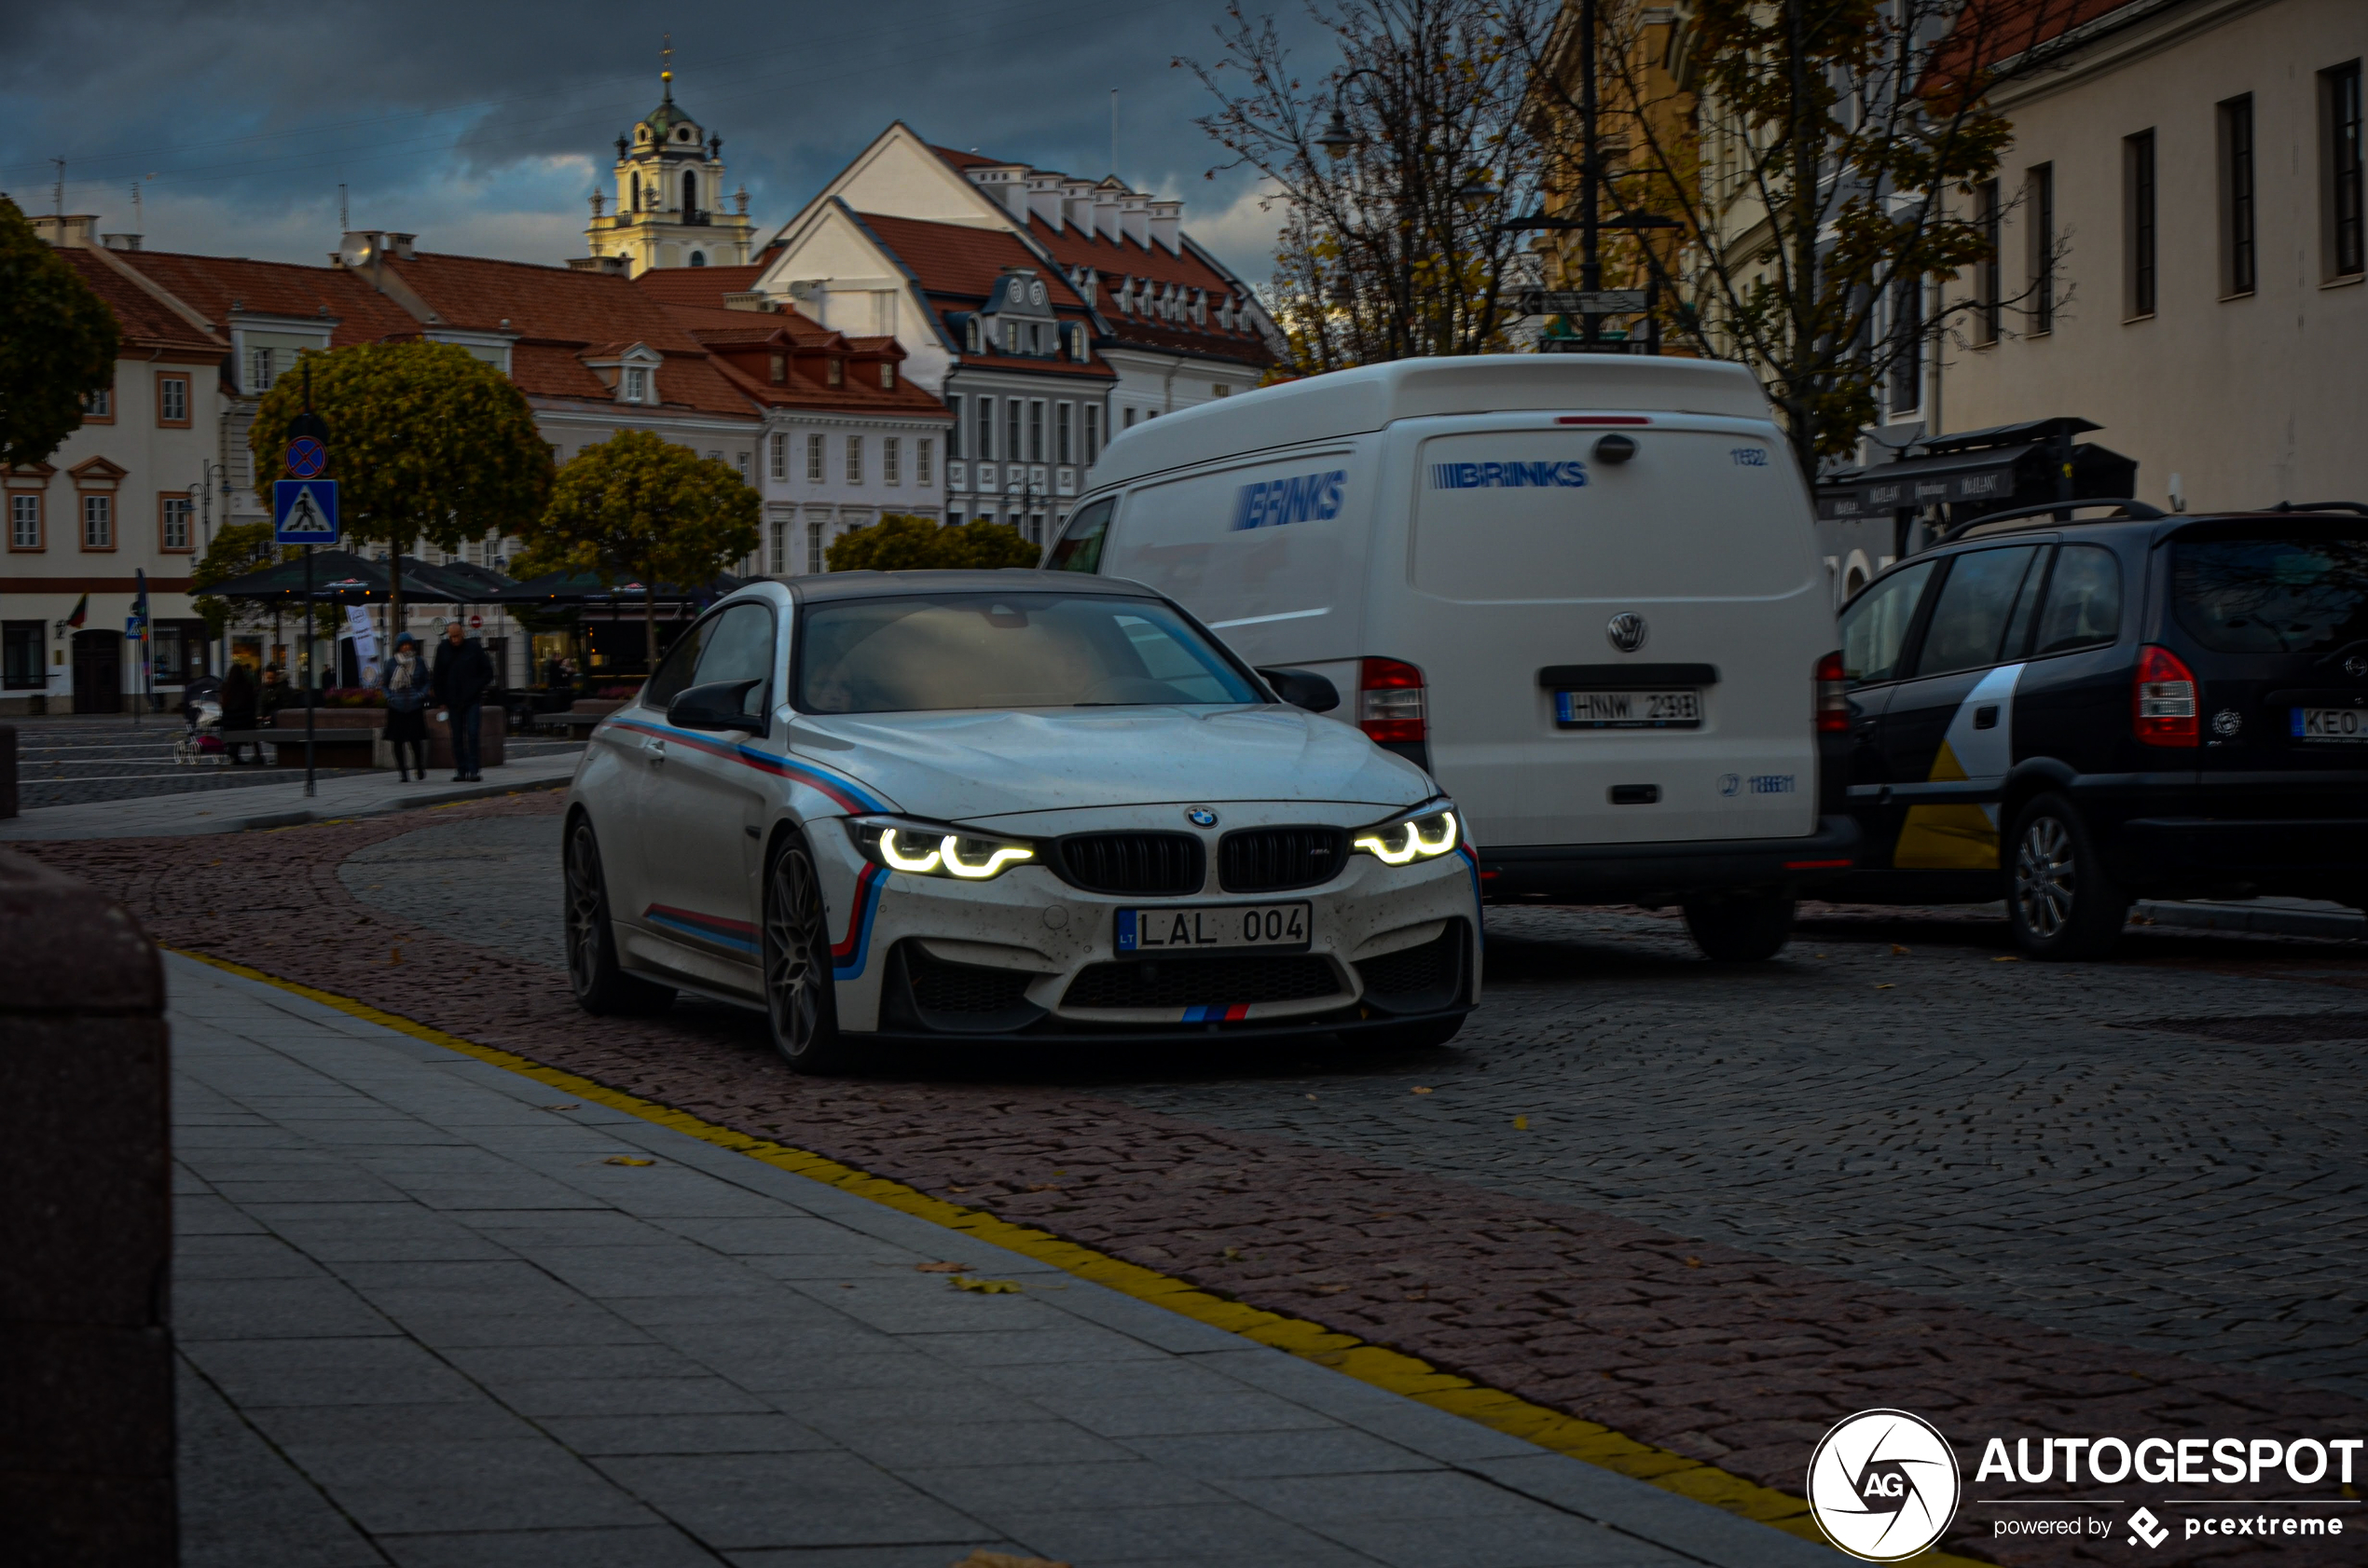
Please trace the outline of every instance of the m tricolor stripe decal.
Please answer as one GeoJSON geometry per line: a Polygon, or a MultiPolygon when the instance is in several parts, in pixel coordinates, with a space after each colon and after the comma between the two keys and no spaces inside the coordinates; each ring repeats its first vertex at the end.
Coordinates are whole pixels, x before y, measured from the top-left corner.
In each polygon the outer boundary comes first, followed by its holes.
{"type": "Polygon", "coordinates": [[[799,783],[820,792],[848,812],[877,812],[893,808],[850,778],[797,759],[769,754],[746,746],[718,741],[708,736],[639,719],[613,719],[617,727],[630,729],[799,783]]]}
{"type": "Polygon", "coordinates": [[[1197,1006],[1184,1010],[1181,1020],[1185,1023],[1205,1023],[1239,1021],[1247,1018],[1249,1004],[1197,1006]]]}
{"type": "Polygon", "coordinates": [[[753,955],[758,951],[757,928],[750,923],[725,919],[671,906],[653,903],[645,909],[644,917],[649,923],[741,953],[753,955]]]}

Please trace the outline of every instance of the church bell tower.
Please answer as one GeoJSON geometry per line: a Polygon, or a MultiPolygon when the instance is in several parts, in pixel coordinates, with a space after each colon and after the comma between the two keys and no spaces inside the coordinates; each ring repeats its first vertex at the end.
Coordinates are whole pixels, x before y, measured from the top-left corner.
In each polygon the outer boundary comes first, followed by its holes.
{"type": "Polygon", "coordinates": [[[664,53],[662,103],[635,125],[630,136],[617,137],[613,198],[595,192],[586,237],[592,256],[624,256],[631,275],[654,268],[744,265],[750,258],[753,236],[744,190],[728,199],[724,194],[725,167],[721,156],[722,137],[709,135],[671,98],[670,36],[664,53]],[[613,199],[613,213],[603,210],[613,199]]]}

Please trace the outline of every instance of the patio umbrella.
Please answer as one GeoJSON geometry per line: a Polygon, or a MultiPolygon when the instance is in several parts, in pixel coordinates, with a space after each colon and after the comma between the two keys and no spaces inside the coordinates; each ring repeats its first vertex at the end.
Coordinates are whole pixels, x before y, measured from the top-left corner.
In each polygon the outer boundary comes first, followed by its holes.
{"type": "MultiPolygon", "coordinates": [[[[344,550],[318,550],[311,557],[314,599],[342,604],[379,603],[390,597],[391,583],[387,565],[344,550]]],[[[195,592],[209,596],[286,604],[304,598],[305,563],[300,559],[274,562],[195,592]]],[[[463,602],[451,585],[434,579],[419,570],[422,564],[406,557],[403,580],[405,598],[445,603],[463,602]]]]}

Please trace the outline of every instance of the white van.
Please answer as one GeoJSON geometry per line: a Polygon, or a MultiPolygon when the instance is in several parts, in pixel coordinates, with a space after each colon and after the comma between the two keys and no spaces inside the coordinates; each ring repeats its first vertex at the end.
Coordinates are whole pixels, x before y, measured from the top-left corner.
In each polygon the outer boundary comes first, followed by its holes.
{"type": "Polygon", "coordinates": [[[1140,581],[1183,604],[1258,667],[1321,675],[1340,695],[1342,717],[1426,768],[1466,813],[1490,901],[1680,903],[1703,951],[1719,959],[1764,958],[1784,943],[1799,887],[1849,868],[1856,832],[1841,804],[1849,733],[1835,623],[1806,486],[1753,375],[1738,364],[1673,358],[1529,355],[1423,359],[1347,370],[1207,404],[1126,431],[1104,452],[1047,565],[1140,581]]]}

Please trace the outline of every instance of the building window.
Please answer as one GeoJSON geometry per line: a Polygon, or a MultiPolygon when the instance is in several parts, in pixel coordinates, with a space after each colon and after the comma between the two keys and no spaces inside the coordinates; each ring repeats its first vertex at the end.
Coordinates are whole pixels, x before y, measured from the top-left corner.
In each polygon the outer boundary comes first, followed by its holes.
{"type": "Polygon", "coordinates": [[[1976,220],[1988,252],[1977,266],[1977,310],[1976,316],[1976,339],[1983,343],[1995,343],[2002,334],[2003,285],[2001,256],[2003,203],[1997,180],[1984,181],[1976,189],[1976,220]]]}
{"type": "Polygon", "coordinates": [[[642,366],[626,366],[622,372],[622,397],[625,402],[636,404],[648,402],[649,391],[648,370],[642,366]]]}
{"type": "Polygon", "coordinates": [[[682,180],[682,210],[686,218],[697,211],[697,178],[695,172],[685,171],[682,180]]]}
{"type": "Polygon", "coordinates": [[[2156,260],[2157,205],[2155,136],[2152,129],[2124,138],[2126,274],[2126,318],[2134,319],[2155,314],[2157,285],[2156,260]]]}
{"type": "Polygon", "coordinates": [[[879,367],[880,384],[883,390],[893,390],[896,386],[896,365],[890,362],[883,362],[879,367]]]}
{"type": "Polygon", "coordinates": [[[863,438],[859,435],[851,435],[847,438],[846,448],[846,482],[851,485],[860,485],[863,481],[863,438]]]}
{"type": "Polygon", "coordinates": [[[158,375],[158,423],[164,426],[186,426],[190,424],[189,381],[187,375],[158,375]]]}
{"type": "Polygon", "coordinates": [[[86,423],[113,422],[112,386],[95,390],[85,396],[83,406],[83,418],[86,423]]]}
{"type": "Polygon", "coordinates": [[[1057,404],[1055,419],[1055,461],[1065,465],[1074,463],[1073,420],[1075,406],[1065,401],[1057,404]]]}
{"type": "Polygon", "coordinates": [[[811,484],[822,484],[825,479],[825,437],[818,433],[807,436],[806,465],[806,481],[811,484]]]}
{"type": "Polygon", "coordinates": [[[929,487],[934,484],[933,468],[933,438],[924,437],[916,439],[916,482],[922,487],[929,487]]]}
{"type": "Polygon", "coordinates": [[[769,437],[768,446],[769,461],[768,469],[770,478],[777,481],[786,481],[788,477],[788,462],[789,438],[786,433],[774,433],[769,437]]]}
{"type": "Polygon", "coordinates": [[[2222,296],[2251,295],[2257,288],[2256,201],[2253,102],[2250,94],[2219,104],[2219,125],[2222,225],[2222,296]]]}
{"type": "Polygon", "coordinates": [[[1004,347],[1007,352],[1015,355],[1019,352],[1019,323],[1015,321],[1005,321],[1003,324],[1004,347]]]}
{"type": "Polygon", "coordinates": [[[882,481],[886,486],[901,486],[901,437],[888,436],[883,438],[882,452],[882,481]]]}
{"type": "Polygon", "coordinates": [[[1007,409],[1004,454],[1006,461],[1015,462],[1025,461],[1026,450],[1024,441],[1025,430],[1025,401],[1019,398],[1007,398],[1005,402],[1007,409]]]}
{"type": "Polygon", "coordinates": [[[1037,399],[1029,402],[1029,461],[1041,463],[1046,460],[1046,441],[1045,423],[1046,405],[1044,400],[1037,399]]]}
{"type": "Polygon", "coordinates": [[[1083,461],[1090,465],[1098,456],[1101,408],[1098,405],[1088,404],[1083,406],[1083,461]]]}
{"type": "Polygon", "coordinates": [[[1893,357],[1890,372],[1890,407],[1894,417],[1912,413],[1920,407],[1923,365],[1921,351],[1923,346],[1922,282],[1918,277],[1897,281],[1893,289],[1893,357]]]}
{"type": "Polygon", "coordinates": [[[845,367],[842,359],[833,357],[826,362],[826,384],[833,388],[843,387],[845,378],[845,367]]]}
{"type": "Polygon", "coordinates": [[[788,525],[785,520],[777,518],[770,521],[768,528],[768,571],[771,575],[786,575],[789,571],[787,556],[788,539],[788,525]]]}
{"type": "Polygon", "coordinates": [[[159,497],[159,548],[166,552],[188,552],[193,550],[192,529],[193,503],[186,494],[166,494],[159,497]]]}
{"type": "Polygon", "coordinates": [[[9,496],[10,530],[8,546],[13,550],[39,550],[44,547],[43,535],[42,497],[35,493],[18,492],[9,496]]]}
{"type": "Polygon", "coordinates": [[[82,547],[92,550],[110,550],[116,547],[112,504],[113,496],[104,494],[92,494],[82,497],[83,529],[82,547]]]}
{"type": "Polygon", "coordinates": [[[943,399],[953,418],[947,431],[947,459],[957,461],[964,458],[963,441],[964,437],[963,408],[964,398],[959,394],[949,394],[943,399]]]}
{"type": "Polygon", "coordinates": [[[249,372],[246,391],[253,395],[258,395],[269,390],[276,378],[277,368],[274,351],[268,347],[255,347],[249,350],[249,372]]]}
{"type": "Polygon", "coordinates": [[[1136,424],[1136,411],[1132,406],[1123,409],[1122,428],[1131,429],[1136,424]]]}
{"type": "Polygon", "coordinates": [[[2031,329],[2034,334],[2052,333],[2056,301],[2055,278],[2057,244],[2054,187],[2052,163],[2033,166],[2028,172],[2028,199],[2031,244],[2030,269],[2032,283],[2031,329]]]}
{"type": "Polygon", "coordinates": [[[2324,123],[2327,128],[2326,199],[2329,270],[2337,278],[2363,273],[2363,202],[2361,63],[2357,60],[2321,74],[2324,123]]]}
{"type": "Polygon", "coordinates": [[[806,527],[807,560],[806,571],[811,574],[820,574],[825,569],[823,534],[825,527],[821,521],[809,521],[806,527]]]}
{"type": "Polygon", "coordinates": [[[0,683],[12,690],[46,688],[47,679],[43,659],[46,643],[44,622],[34,621],[7,621],[0,630],[0,652],[4,652],[4,675],[0,675],[0,683]]]}
{"type": "Polygon", "coordinates": [[[769,378],[772,384],[778,385],[785,384],[788,361],[786,353],[774,352],[769,355],[769,378]]]}
{"type": "Polygon", "coordinates": [[[971,455],[982,460],[992,460],[995,456],[994,398],[981,394],[976,401],[975,418],[976,449],[971,455]]]}

